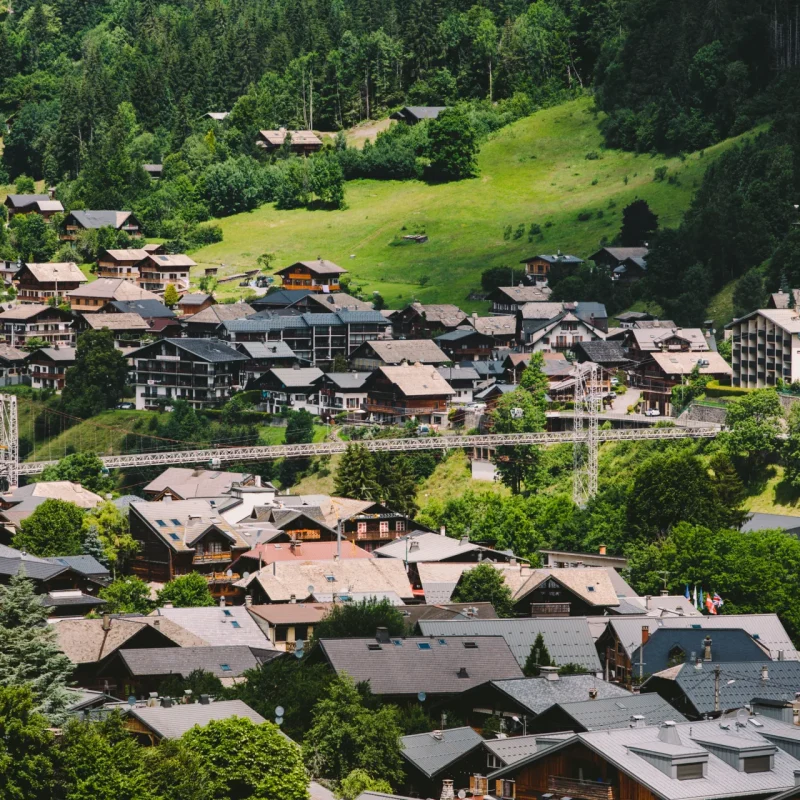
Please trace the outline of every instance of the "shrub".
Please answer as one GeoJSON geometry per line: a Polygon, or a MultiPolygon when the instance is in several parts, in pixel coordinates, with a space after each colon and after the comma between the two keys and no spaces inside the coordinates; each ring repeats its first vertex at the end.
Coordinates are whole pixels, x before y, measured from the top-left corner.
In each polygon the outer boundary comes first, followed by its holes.
{"type": "Polygon", "coordinates": [[[667,176],[667,166],[658,166],[654,171],[654,181],[659,182],[663,181],[667,176]]]}
{"type": "Polygon", "coordinates": [[[588,211],[582,211],[577,215],[577,220],[581,222],[589,221],[592,217],[592,213],[588,211]]]}

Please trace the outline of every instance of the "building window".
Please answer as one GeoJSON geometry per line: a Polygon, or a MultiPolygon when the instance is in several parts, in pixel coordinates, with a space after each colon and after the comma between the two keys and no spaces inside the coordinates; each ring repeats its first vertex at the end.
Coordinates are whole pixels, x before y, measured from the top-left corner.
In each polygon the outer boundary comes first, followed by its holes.
{"type": "Polygon", "coordinates": [[[771,758],[768,754],[764,756],[761,756],[745,758],[743,760],[743,771],[746,773],[757,773],[770,771],[771,765],[771,758]]]}
{"type": "Polygon", "coordinates": [[[367,532],[367,523],[365,522],[358,522],[357,525],[357,533],[360,534],[366,534],[367,532]]]}
{"type": "Polygon", "coordinates": [[[389,521],[379,521],[379,533],[382,538],[388,536],[389,530],[389,521]]]}
{"type": "Polygon", "coordinates": [[[398,532],[404,532],[406,529],[406,524],[404,520],[398,520],[396,523],[395,530],[398,532]]]}
{"type": "Polygon", "coordinates": [[[690,780],[703,778],[703,762],[698,763],[680,764],[676,765],[676,776],[678,780],[690,780]]]}

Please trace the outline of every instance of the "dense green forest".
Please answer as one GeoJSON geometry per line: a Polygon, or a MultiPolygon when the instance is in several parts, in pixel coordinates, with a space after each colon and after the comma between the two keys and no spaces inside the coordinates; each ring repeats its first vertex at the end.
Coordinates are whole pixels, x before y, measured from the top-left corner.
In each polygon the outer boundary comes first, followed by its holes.
{"type": "MultiPolygon", "coordinates": [[[[800,4],[793,0],[496,0],[476,4],[469,0],[230,0],[110,0],[104,1],[22,0],[0,25],[0,105],[8,121],[0,178],[33,177],[54,185],[65,207],[134,208],[148,235],[164,237],[178,250],[216,241],[220,231],[201,222],[274,202],[280,207],[339,207],[345,203],[345,180],[356,178],[452,180],[474,175],[474,152],[490,132],[541,107],[582,91],[593,92],[607,145],[647,153],[696,151],[728,136],[755,129],[763,132],[734,148],[710,168],[680,229],[651,235],[651,273],[638,292],[682,324],[700,322],[708,296],[739,278],[737,312],[751,310],[767,291],[800,283],[793,230],[800,179],[795,115],[800,57],[800,4]],[[396,125],[361,151],[348,147],[341,133],[312,159],[292,158],[287,150],[268,159],[255,145],[257,130],[282,125],[336,133],[407,103],[456,106],[445,118],[411,128],[396,125]],[[146,162],[164,163],[164,181],[153,183],[141,167],[146,162]],[[207,111],[230,111],[223,124],[204,117],[207,111]]],[[[73,257],[43,232],[20,224],[1,245],[6,256],[73,257]]],[[[598,300],[610,291],[609,277],[586,270],[562,276],[572,296],[598,300]]]]}

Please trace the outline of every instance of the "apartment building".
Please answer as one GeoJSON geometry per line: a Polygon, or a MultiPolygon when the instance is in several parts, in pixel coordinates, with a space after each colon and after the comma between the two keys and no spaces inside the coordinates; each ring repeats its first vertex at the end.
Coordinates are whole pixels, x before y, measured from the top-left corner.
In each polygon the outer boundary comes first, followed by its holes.
{"type": "Polygon", "coordinates": [[[765,309],[757,310],[728,324],[726,334],[732,338],[732,385],[746,388],[761,388],[775,385],[779,378],[788,384],[800,379],[800,316],[796,309],[765,309]]]}
{"type": "Polygon", "coordinates": [[[25,346],[31,339],[41,339],[51,345],[73,345],[75,335],[72,325],[73,319],[70,313],[59,308],[41,304],[21,304],[0,313],[0,324],[4,341],[11,346],[18,347],[25,346]]]}

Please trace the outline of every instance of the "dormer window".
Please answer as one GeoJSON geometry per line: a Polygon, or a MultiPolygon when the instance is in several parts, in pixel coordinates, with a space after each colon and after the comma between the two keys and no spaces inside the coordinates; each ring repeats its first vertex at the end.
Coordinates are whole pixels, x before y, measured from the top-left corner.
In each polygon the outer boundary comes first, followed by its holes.
{"type": "Polygon", "coordinates": [[[698,762],[696,763],[678,764],[676,768],[676,777],[678,781],[700,779],[704,777],[703,770],[704,766],[704,762],[698,762]]]}

